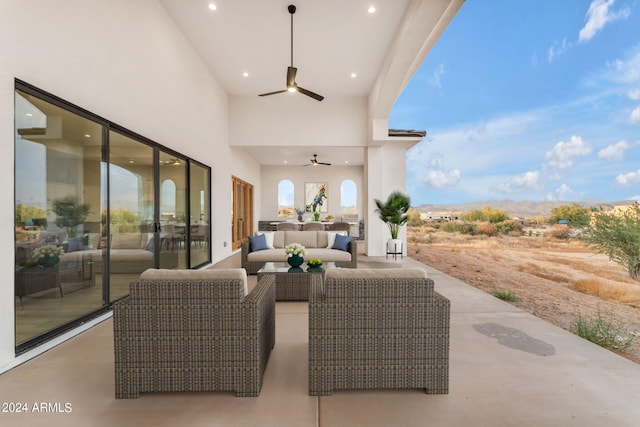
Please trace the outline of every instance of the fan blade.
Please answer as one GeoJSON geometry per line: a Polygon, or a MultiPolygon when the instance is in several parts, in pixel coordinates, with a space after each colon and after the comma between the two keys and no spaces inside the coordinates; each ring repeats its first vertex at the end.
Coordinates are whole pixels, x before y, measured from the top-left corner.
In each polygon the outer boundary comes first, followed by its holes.
{"type": "Polygon", "coordinates": [[[257,96],[268,96],[281,93],[287,92],[286,88],[285,90],[281,90],[267,93],[260,94],[257,96]]]}
{"type": "Polygon", "coordinates": [[[325,165],[329,166],[332,164],[330,163],[319,162],[316,164],[321,165],[325,165]]]}
{"type": "Polygon", "coordinates": [[[295,86],[295,79],[297,71],[297,67],[288,67],[287,70],[287,87],[290,87],[295,86]]]}
{"type": "Polygon", "coordinates": [[[325,97],[305,89],[299,86],[297,86],[298,93],[299,92],[313,98],[317,100],[318,101],[322,101],[324,98],[325,97]]]}

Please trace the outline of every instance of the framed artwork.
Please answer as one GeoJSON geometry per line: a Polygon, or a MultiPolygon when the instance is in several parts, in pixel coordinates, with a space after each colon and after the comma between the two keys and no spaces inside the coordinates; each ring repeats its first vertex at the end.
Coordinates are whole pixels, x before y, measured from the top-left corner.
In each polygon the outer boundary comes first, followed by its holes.
{"type": "Polygon", "coordinates": [[[305,210],[308,212],[313,212],[328,213],[328,184],[324,181],[319,183],[305,183],[305,210]]]}

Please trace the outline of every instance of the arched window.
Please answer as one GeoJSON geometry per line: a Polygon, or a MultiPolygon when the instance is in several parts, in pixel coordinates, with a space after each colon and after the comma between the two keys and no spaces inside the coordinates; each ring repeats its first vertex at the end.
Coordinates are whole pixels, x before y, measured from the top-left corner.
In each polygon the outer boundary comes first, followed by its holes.
{"type": "Polygon", "coordinates": [[[294,200],[294,185],[292,181],[287,179],[279,181],[278,188],[278,217],[295,217],[294,200]]]}
{"type": "Polygon", "coordinates": [[[357,200],[357,186],[353,180],[348,179],[343,181],[342,181],[340,189],[341,205],[341,215],[356,215],[356,217],[358,213],[357,200]]]}
{"type": "Polygon", "coordinates": [[[160,204],[161,219],[167,221],[171,221],[176,220],[176,185],[174,181],[170,179],[166,179],[161,185],[160,204]]]}

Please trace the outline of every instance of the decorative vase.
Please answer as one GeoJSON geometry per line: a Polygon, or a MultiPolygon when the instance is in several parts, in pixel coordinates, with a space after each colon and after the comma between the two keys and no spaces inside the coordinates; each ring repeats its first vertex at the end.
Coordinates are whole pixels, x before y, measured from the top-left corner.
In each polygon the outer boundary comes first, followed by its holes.
{"type": "Polygon", "coordinates": [[[297,255],[293,255],[287,259],[287,262],[293,267],[300,267],[304,261],[302,256],[297,255]]]}
{"type": "Polygon", "coordinates": [[[39,264],[46,267],[50,267],[54,266],[59,263],[59,258],[56,254],[52,256],[48,256],[42,257],[38,259],[38,264],[39,264]]]}

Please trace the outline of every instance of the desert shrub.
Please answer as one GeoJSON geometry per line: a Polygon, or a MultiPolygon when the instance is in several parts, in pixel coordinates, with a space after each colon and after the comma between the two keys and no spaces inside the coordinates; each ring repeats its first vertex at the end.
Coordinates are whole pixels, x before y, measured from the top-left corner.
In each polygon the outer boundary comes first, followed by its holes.
{"type": "Polygon", "coordinates": [[[634,337],[625,327],[623,323],[619,320],[614,319],[611,311],[606,317],[599,309],[594,317],[588,318],[578,314],[574,322],[573,327],[577,335],[594,343],[603,347],[624,350],[628,349],[631,345],[634,337]]]}
{"type": "Polygon", "coordinates": [[[569,226],[562,224],[555,225],[545,232],[545,237],[559,239],[564,240],[568,240],[571,236],[571,230],[569,226]]]}
{"type": "Polygon", "coordinates": [[[617,213],[598,211],[594,213],[592,222],[585,228],[584,236],[600,253],[604,253],[613,261],[626,267],[631,278],[640,280],[640,204],[636,203],[627,209],[617,213]]]}
{"type": "Polygon", "coordinates": [[[523,231],[523,225],[519,222],[511,220],[506,220],[495,224],[496,228],[500,233],[512,235],[521,235],[523,231]]]}
{"type": "Polygon", "coordinates": [[[495,209],[490,206],[485,206],[478,210],[471,210],[467,212],[462,215],[461,219],[466,222],[485,222],[497,223],[508,220],[509,218],[505,211],[499,209],[495,209]]]}
{"type": "Polygon", "coordinates": [[[480,234],[488,236],[493,236],[497,235],[498,231],[497,226],[489,222],[481,222],[476,225],[476,234],[480,234]]]}
{"type": "Polygon", "coordinates": [[[424,225],[425,222],[421,219],[420,214],[418,210],[414,208],[410,208],[407,212],[407,225],[410,226],[420,226],[424,225]]]}
{"type": "Polygon", "coordinates": [[[514,292],[502,290],[495,288],[493,290],[493,294],[495,297],[507,302],[515,302],[519,301],[519,298],[514,292]]]}
{"type": "Polygon", "coordinates": [[[461,221],[453,221],[449,222],[441,224],[441,230],[447,232],[457,232],[463,234],[474,234],[476,228],[474,224],[468,223],[461,221]]]}
{"type": "Polygon", "coordinates": [[[549,219],[549,224],[557,224],[561,220],[566,220],[571,227],[580,228],[589,225],[591,218],[591,210],[588,208],[584,208],[575,203],[570,206],[561,206],[551,209],[551,215],[549,219]]]}

